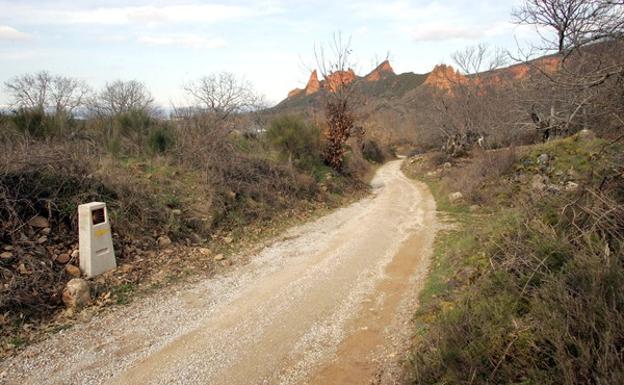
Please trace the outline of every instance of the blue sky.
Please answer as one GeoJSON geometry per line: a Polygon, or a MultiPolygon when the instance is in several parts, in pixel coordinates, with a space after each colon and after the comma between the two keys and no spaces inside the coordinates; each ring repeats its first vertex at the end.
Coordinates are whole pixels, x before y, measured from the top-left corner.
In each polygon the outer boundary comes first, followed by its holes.
{"type": "MultiPolygon", "coordinates": [[[[136,79],[145,82],[160,105],[185,104],[181,84],[220,70],[233,72],[247,79],[274,104],[283,98],[290,89],[304,85],[314,64],[313,46],[328,41],[336,31],[351,37],[357,74],[370,72],[377,58],[383,58],[389,51],[391,62],[396,72],[428,73],[436,63],[450,62],[450,54],[464,47],[482,42],[515,50],[517,40],[526,42],[536,38],[529,28],[511,24],[511,10],[520,0],[473,0],[411,1],[397,0],[287,1],[275,0],[243,1],[156,1],[128,0],[124,1],[0,0],[0,83],[16,75],[43,70],[83,79],[96,89],[107,81],[136,79]]],[[[3,86],[0,90],[0,105],[9,103],[3,86]]]]}

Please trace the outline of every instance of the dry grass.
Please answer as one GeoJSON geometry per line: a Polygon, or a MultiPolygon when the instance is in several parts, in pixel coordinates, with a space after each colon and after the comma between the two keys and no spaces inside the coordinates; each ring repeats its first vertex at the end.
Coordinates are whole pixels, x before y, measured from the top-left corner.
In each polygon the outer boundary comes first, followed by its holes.
{"type": "Polygon", "coordinates": [[[471,202],[480,204],[488,201],[489,197],[483,189],[486,180],[496,179],[509,172],[517,158],[514,146],[497,150],[485,151],[478,149],[472,151],[469,161],[464,163],[462,167],[451,168],[445,180],[450,190],[460,192],[471,202]]]}

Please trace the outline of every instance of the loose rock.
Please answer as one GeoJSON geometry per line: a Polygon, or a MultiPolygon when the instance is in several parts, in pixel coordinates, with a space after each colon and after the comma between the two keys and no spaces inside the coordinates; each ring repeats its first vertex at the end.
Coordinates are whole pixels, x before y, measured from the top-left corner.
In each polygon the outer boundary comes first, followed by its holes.
{"type": "Polygon", "coordinates": [[[460,192],[454,192],[448,195],[449,202],[451,203],[455,203],[463,200],[463,194],[460,192]]]}
{"type": "Polygon", "coordinates": [[[546,166],[548,163],[550,159],[549,155],[544,153],[544,154],[539,155],[537,161],[540,166],[546,166]]]}
{"type": "Polygon", "coordinates": [[[569,192],[573,192],[577,190],[578,190],[579,184],[571,181],[568,181],[565,186],[564,189],[569,192]]]}
{"type": "Polygon", "coordinates": [[[159,248],[166,248],[170,246],[171,246],[172,242],[171,239],[167,236],[160,236],[157,241],[158,243],[159,248]]]}
{"type": "Polygon", "coordinates": [[[47,242],[48,241],[48,237],[44,235],[37,239],[36,243],[39,244],[43,244],[47,242]]]}
{"type": "Polygon", "coordinates": [[[7,251],[6,252],[0,253],[0,259],[8,259],[12,258],[13,254],[11,252],[7,251]]]}
{"type": "Polygon", "coordinates": [[[70,255],[66,253],[65,253],[58,255],[55,260],[57,263],[61,264],[65,264],[69,262],[70,260],[70,255]]]}
{"type": "Polygon", "coordinates": [[[220,261],[225,259],[224,255],[222,254],[218,254],[214,256],[214,260],[216,261],[220,261]]]}
{"type": "Polygon", "coordinates": [[[592,140],[596,138],[596,136],[594,132],[588,129],[584,129],[580,131],[579,131],[577,135],[580,140],[585,140],[587,141],[592,140]]]}
{"type": "Polygon", "coordinates": [[[24,263],[20,263],[17,269],[20,274],[25,275],[30,274],[30,273],[25,266],[24,263]]]}
{"type": "Polygon", "coordinates": [[[79,278],[81,276],[81,272],[79,268],[77,266],[70,264],[69,264],[65,266],[65,270],[67,274],[75,278],[79,278]]]}
{"type": "Polygon", "coordinates": [[[35,216],[28,221],[28,224],[33,227],[40,228],[45,228],[49,227],[49,223],[47,219],[41,216],[35,216]]]}
{"type": "Polygon", "coordinates": [[[544,191],[546,188],[547,178],[541,175],[537,174],[532,177],[531,186],[531,188],[535,191],[544,191]]]}
{"type": "Polygon", "coordinates": [[[84,279],[78,278],[74,278],[67,283],[63,291],[62,298],[63,302],[68,308],[73,309],[77,309],[85,306],[90,303],[91,299],[88,283],[84,279]]]}

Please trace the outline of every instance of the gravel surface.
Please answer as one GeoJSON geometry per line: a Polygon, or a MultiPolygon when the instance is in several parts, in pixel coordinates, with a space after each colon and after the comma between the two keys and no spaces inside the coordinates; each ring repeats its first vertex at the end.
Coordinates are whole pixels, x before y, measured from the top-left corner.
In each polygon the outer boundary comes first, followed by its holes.
{"type": "MultiPolygon", "coordinates": [[[[27,348],[17,356],[0,363],[0,382],[10,384],[284,384],[309,383],[323,373],[334,373],[331,367],[349,354],[354,356],[358,344],[348,343],[356,335],[354,330],[369,330],[363,325],[375,318],[407,330],[406,323],[426,267],[435,228],[435,205],[426,187],[406,178],[400,171],[400,161],[393,161],[381,167],[373,181],[374,195],[312,222],[292,228],[277,242],[251,257],[251,262],[219,277],[162,291],[52,336],[43,342],[27,348]],[[403,255],[402,275],[393,277],[388,267],[396,263],[397,255],[403,255]],[[412,255],[401,254],[401,250],[414,235],[419,237],[412,255]],[[402,285],[382,285],[387,281],[400,279],[402,285]],[[406,298],[395,304],[386,298],[406,298]]],[[[357,359],[378,363],[384,361],[374,357],[377,351],[388,352],[381,344],[371,342],[371,349],[357,359]]],[[[384,334],[395,336],[393,327],[379,328],[376,338],[384,334]]],[[[364,377],[355,371],[347,382],[363,383],[364,377]]],[[[395,348],[403,339],[387,338],[387,344],[395,348]]]]}

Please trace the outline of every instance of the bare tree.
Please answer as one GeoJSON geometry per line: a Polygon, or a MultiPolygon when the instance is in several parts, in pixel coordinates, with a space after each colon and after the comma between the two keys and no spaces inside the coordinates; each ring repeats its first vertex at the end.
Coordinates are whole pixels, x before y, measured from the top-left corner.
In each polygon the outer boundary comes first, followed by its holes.
{"type": "Polygon", "coordinates": [[[545,48],[555,48],[561,54],[568,48],[584,44],[590,41],[621,34],[624,23],[623,2],[619,0],[526,0],[524,4],[513,11],[513,18],[516,23],[532,25],[554,29],[556,33],[556,41],[542,36],[543,40],[549,45],[545,48]]]}
{"type": "Polygon", "coordinates": [[[90,91],[85,82],[77,79],[58,75],[53,75],[46,71],[42,71],[34,74],[27,74],[16,77],[4,83],[6,88],[13,98],[12,106],[16,108],[21,108],[39,110],[43,111],[52,110],[57,113],[70,113],[78,107],[83,105],[87,96],[90,91]]]}
{"type": "Polygon", "coordinates": [[[353,87],[351,53],[351,39],[343,40],[342,34],[334,34],[332,39],[328,46],[328,51],[322,46],[315,49],[316,61],[325,83],[326,90],[322,94],[325,99],[325,117],[328,128],[327,139],[327,146],[325,150],[325,160],[333,168],[338,171],[342,171],[343,164],[346,151],[346,143],[353,134],[357,135],[361,138],[364,134],[364,128],[356,125],[355,102],[355,88],[353,87]]]}
{"type": "Polygon", "coordinates": [[[465,74],[477,74],[477,73],[490,71],[508,64],[508,55],[506,51],[498,47],[491,48],[486,44],[477,44],[479,45],[469,46],[462,50],[454,52],[451,56],[452,59],[461,71],[465,74]]]}
{"type": "Polygon", "coordinates": [[[265,106],[264,98],[255,91],[251,83],[243,79],[237,77],[233,73],[225,72],[208,75],[188,84],[184,85],[184,90],[193,100],[196,105],[201,111],[213,114],[220,120],[224,120],[234,114],[253,111],[265,106]]]}
{"type": "Polygon", "coordinates": [[[154,100],[151,94],[147,88],[143,83],[136,80],[126,81],[118,80],[111,83],[107,83],[103,89],[95,96],[91,103],[91,108],[98,114],[106,116],[111,116],[125,113],[133,111],[153,112],[154,106],[154,100]]]}

